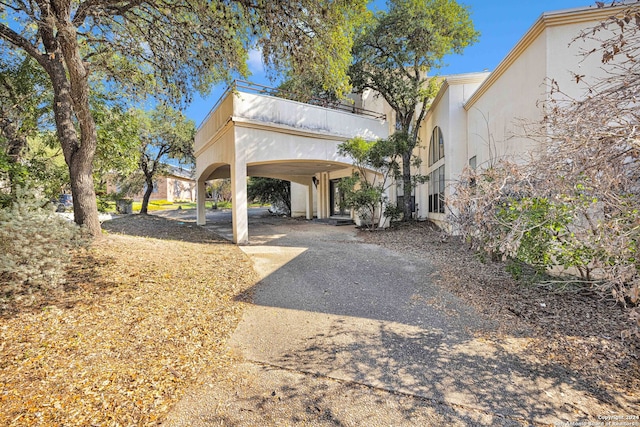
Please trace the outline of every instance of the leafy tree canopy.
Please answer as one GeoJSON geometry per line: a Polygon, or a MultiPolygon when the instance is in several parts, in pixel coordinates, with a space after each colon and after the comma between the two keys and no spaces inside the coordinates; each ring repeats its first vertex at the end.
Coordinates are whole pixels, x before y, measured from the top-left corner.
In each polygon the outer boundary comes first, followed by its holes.
{"type": "Polygon", "coordinates": [[[32,58],[22,56],[18,57],[14,55],[0,62],[0,142],[5,153],[17,162],[23,154],[26,147],[28,137],[33,136],[42,126],[42,121],[50,118],[51,105],[50,84],[46,76],[32,58]]]}
{"type": "Polygon", "coordinates": [[[398,132],[388,138],[375,141],[367,141],[359,137],[354,138],[339,145],[339,154],[353,158],[355,170],[351,177],[342,179],[339,186],[345,197],[344,201],[346,206],[356,211],[367,228],[375,228],[384,226],[386,219],[396,220],[399,216],[396,206],[388,200],[387,191],[394,181],[400,178],[400,168],[398,143],[402,144],[404,140],[398,132]]]}
{"type": "Polygon", "coordinates": [[[139,168],[143,175],[146,188],[142,202],[141,213],[147,213],[148,202],[153,190],[154,182],[158,175],[167,172],[167,160],[173,159],[185,164],[193,164],[193,141],[195,133],[195,123],[185,117],[183,113],[165,105],[158,105],[155,110],[148,112],[140,112],[139,145],[139,168]]]}
{"type": "Polygon", "coordinates": [[[101,0],[47,0],[31,2],[9,0],[0,2],[0,54],[4,59],[19,49],[31,57],[45,70],[51,82],[54,95],[54,114],[57,132],[69,169],[76,222],[85,225],[94,236],[100,233],[94,189],[91,177],[98,136],[89,101],[91,79],[103,81],[113,90],[124,89],[129,97],[143,98],[149,94],[177,104],[189,101],[193,91],[207,92],[213,83],[231,79],[234,73],[244,76],[248,73],[246,62],[248,48],[261,47],[265,62],[276,72],[290,68],[297,73],[308,67],[316,67],[328,86],[343,85],[350,48],[350,18],[364,8],[364,0],[330,1],[301,0],[289,2],[275,2],[263,0],[210,1],[202,0],[101,0]]]}
{"type": "Polygon", "coordinates": [[[396,129],[402,132],[406,139],[402,156],[404,203],[404,219],[411,218],[411,194],[415,180],[411,178],[412,151],[418,144],[418,128],[429,106],[429,100],[435,96],[437,89],[436,81],[427,73],[443,65],[443,58],[448,54],[462,52],[465,47],[476,41],[478,34],[473,27],[468,8],[459,4],[454,0],[388,0],[388,10],[379,12],[363,28],[356,40],[353,50],[354,59],[350,71],[353,86],[357,90],[371,89],[379,93],[396,113],[396,129]]]}
{"type": "Polygon", "coordinates": [[[264,204],[271,204],[278,207],[283,207],[287,210],[287,214],[291,212],[291,183],[288,181],[278,179],[261,177],[251,177],[248,182],[247,188],[248,196],[248,200],[257,201],[264,204]]]}
{"type": "Polygon", "coordinates": [[[115,174],[125,176],[129,175],[138,169],[140,141],[139,137],[140,117],[136,110],[127,107],[126,103],[118,99],[96,84],[91,97],[91,111],[96,120],[97,132],[97,141],[96,153],[93,164],[93,176],[97,194],[105,194],[107,179],[115,174]]]}

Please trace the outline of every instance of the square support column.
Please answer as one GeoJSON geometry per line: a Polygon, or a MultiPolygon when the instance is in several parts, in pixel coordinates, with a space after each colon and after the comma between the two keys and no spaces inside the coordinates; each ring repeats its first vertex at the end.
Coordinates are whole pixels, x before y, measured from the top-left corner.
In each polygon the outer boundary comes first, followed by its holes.
{"type": "Polygon", "coordinates": [[[314,183],[313,179],[309,179],[309,183],[307,185],[307,200],[306,215],[306,219],[311,220],[313,219],[314,203],[313,191],[314,187],[314,183]]]}
{"type": "Polygon", "coordinates": [[[248,230],[248,214],[247,191],[247,167],[244,158],[237,159],[231,166],[232,201],[232,214],[233,242],[240,245],[244,245],[249,243],[248,230]]]}
{"type": "Polygon", "coordinates": [[[324,173],[319,173],[318,176],[317,199],[318,206],[317,215],[318,218],[321,219],[325,218],[324,213],[324,206],[326,202],[324,194],[324,173]]]}
{"type": "Polygon", "coordinates": [[[196,221],[197,225],[206,225],[206,211],[205,207],[206,197],[206,182],[198,180],[197,185],[196,191],[197,211],[196,210],[197,216],[196,221]]]}
{"type": "Polygon", "coordinates": [[[321,174],[320,182],[322,186],[322,194],[321,196],[323,201],[322,208],[322,218],[330,218],[330,191],[329,178],[329,174],[325,172],[321,174]]]}

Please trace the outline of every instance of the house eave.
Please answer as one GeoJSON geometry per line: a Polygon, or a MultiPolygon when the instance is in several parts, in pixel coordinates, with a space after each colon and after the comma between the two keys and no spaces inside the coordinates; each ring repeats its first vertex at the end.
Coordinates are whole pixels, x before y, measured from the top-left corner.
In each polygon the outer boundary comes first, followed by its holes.
{"type": "Polygon", "coordinates": [[[489,76],[480,86],[464,105],[465,110],[469,110],[513,64],[547,28],[562,25],[601,21],[611,16],[615,15],[630,5],[622,4],[617,6],[597,8],[593,6],[547,12],[543,13],[526,33],[489,76]]]}

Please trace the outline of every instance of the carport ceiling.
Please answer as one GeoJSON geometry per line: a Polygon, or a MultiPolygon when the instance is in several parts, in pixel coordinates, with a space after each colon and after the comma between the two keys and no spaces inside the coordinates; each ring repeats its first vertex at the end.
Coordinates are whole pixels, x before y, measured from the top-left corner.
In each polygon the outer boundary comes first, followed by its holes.
{"type": "MultiPolygon", "coordinates": [[[[252,165],[248,165],[248,176],[259,176],[263,177],[282,176],[312,176],[320,172],[327,172],[339,170],[349,167],[348,165],[323,162],[301,162],[289,161],[287,162],[252,165]]],[[[229,165],[224,165],[215,170],[207,179],[209,180],[226,178],[230,178],[230,169],[229,165]]]]}
{"type": "Polygon", "coordinates": [[[281,163],[273,163],[248,166],[248,176],[270,176],[277,175],[311,176],[321,172],[326,172],[344,169],[347,166],[342,164],[332,164],[324,162],[285,162],[281,163]]]}

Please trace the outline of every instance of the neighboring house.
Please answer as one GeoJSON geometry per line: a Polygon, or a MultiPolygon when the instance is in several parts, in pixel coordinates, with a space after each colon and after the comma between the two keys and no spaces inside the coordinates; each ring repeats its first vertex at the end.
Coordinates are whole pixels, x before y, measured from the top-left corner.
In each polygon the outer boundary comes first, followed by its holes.
{"type": "MultiPolygon", "coordinates": [[[[174,166],[169,166],[167,173],[157,176],[154,184],[154,188],[149,201],[160,200],[166,200],[170,202],[179,201],[184,201],[195,202],[196,198],[196,183],[193,177],[193,171],[174,166]]],[[[112,183],[107,183],[107,193],[114,193],[118,191],[117,186],[112,183]]],[[[144,194],[144,189],[132,197],[134,201],[141,201],[144,194]]]]}
{"type": "MultiPolygon", "coordinates": [[[[539,122],[543,114],[540,104],[550,97],[549,79],[554,79],[566,93],[579,98],[586,88],[575,81],[575,72],[591,77],[603,74],[598,57],[583,58],[579,53],[594,47],[581,42],[570,44],[581,30],[595,25],[613,13],[611,8],[586,7],[545,13],[539,18],[493,72],[463,74],[443,77],[442,85],[421,126],[421,146],[416,153],[422,157],[421,173],[430,177],[429,182],[415,189],[415,218],[428,218],[444,226],[448,224],[446,202],[452,187],[465,167],[485,167],[493,160],[506,156],[516,161],[525,160],[536,143],[524,134],[522,122],[539,122]]],[[[234,242],[248,243],[246,203],[241,199],[247,176],[264,176],[286,179],[292,182],[292,215],[323,218],[339,214],[336,180],[352,173],[351,161],[337,155],[338,144],[357,135],[368,139],[383,138],[393,131],[393,112],[381,99],[369,91],[355,100],[354,112],[361,112],[360,108],[377,112],[388,120],[339,112],[258,94],[235,93],[224,97],[198,129],[195,144],[199,212],[198,223],[204,224],[204,184],[209,179],[231,177],[236,209],[234,215],[234,242]]],[[[391,200],[396,200],[400,189],[394,185],[387,194],[391,200]]]]}

